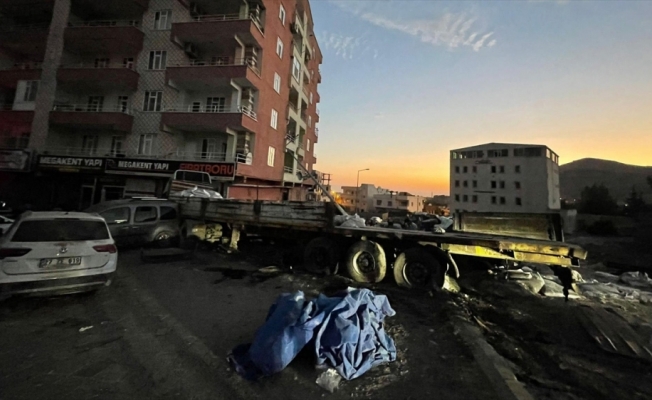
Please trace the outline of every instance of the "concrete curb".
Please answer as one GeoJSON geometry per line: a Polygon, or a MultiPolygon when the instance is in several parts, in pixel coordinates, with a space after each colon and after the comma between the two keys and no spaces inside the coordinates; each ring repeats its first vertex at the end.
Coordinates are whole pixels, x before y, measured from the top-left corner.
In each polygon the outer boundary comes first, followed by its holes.
{"type": "Polygon", "coordinates": [[[456,315],[451,318],[452,323],[464,341],[469,347],[475,359],[483,372],[493,385],[494,389],[501,399],[506,400],[535,400],[527,390],[522,382],[518,381],[508,361],[498,354],[494,348],[486,341],[482,333],[477,327],[461,317],[456,315]]]}

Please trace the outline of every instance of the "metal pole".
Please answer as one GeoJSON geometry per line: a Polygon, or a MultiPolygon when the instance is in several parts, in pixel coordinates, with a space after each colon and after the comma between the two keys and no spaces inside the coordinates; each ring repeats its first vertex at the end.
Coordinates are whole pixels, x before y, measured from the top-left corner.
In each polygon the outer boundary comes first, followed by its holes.
{"type": "MultiPolygon", "coordinates": [[[[348,214],[335,200],[332,196],[329,191],[327,191],[316,178],[313,178],[318,187],[326,194],[330,201],[334,203],[334,204],[337,209],[342,215],[347,216],[348,214]]],[[[294,152],[293,154],[293,158],[297,161],[297,165],[308,175],[312,176],[312,174],[299,162],[298,158],[294,152]]]]}

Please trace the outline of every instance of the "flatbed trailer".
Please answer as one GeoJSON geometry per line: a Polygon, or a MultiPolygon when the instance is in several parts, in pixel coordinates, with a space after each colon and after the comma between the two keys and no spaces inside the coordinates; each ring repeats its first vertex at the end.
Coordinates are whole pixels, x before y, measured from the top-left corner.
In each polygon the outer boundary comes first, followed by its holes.
{"type": "MultiPolygon", "coordinates": [[[[228,241],[232,248],[236,248],[241,232],[254,233],[263,236],[294,241],[299,244],[305,267],[313,273],[336,273],[339,265],[344,265],[353,279],[362,282],[378,282],[385,277],[387,266],[392,267],[395,280],[401,286],[409,287],[438,286],[443,285],[446,273],[459,278],[461,265],[472,264],[490,266],[497,263],[534,263],[551,265],[562,279],[571,273],[566,267],[579,266],[579,260],[586,259],[587,252],[579,246],[547,239],[551,237],[559,237],[560,228],[552,229],[541,218],[529,217],[534,223],[525,224],[526,237],[520,237],[477,233],[478,223],[473,224],[475,232],[448,232],[440,234],[422,231],[374,227],[355,227],[337,226],[335,222],[338,211],[332,202],[281,202],[214,199],[170,196],[179,204],[180,215],[188,222],[186,230],[195,224],[219,226],[211,231],[228,241]]],[[[515,233],[517,229],[505,227],[497,230],[515,233]]],[[[495,220],[498,225],[510,222],[504,218],[495,220]]]]}

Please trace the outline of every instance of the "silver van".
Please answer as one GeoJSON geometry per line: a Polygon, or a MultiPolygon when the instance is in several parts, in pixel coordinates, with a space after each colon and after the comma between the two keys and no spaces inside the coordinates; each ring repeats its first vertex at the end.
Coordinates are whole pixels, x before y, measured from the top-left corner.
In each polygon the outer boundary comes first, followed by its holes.
{"type": "Polygon", "coordinates": [[[177,203],[166,199],[150,198],[134,198],[128,199],[103,202],[90,207],[85,212],[98,214],[104,218],[117,245],[122,246],[134,246],[152,244],[159,247],[167,247],[178,242],[180,235],[180,223],[177,203]]]}

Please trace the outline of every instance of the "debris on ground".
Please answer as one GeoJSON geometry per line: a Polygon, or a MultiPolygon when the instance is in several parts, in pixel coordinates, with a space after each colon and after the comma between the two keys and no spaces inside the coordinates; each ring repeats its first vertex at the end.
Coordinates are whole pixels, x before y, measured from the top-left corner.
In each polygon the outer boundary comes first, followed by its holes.
{"type": "Polygon", "coordinates": [[[356,214],[354,215],[338,215],[334,217],[334,222],[335,226],[345,227],[347,228],[351,228],[366,227],[365,219],[360,217],[356,214]]]}
{"type": "Polygon", "coordinates": [[[79,330],[80,334],[81,333],[93,328],[94,326],[90,325],[92,326],[89,326],[81,327],[79,330]]]}
{"type": "Polygon", "coordinates": [[[377,295],[367,289],[357,289],[349,288],[338,296],[328,297],[321,294],[315,299],[307,301],[302,291],[281,295],[270,309],[265,323],[256,333],[253,343],[239,346],[233,349],[229,359],[238,373],[248,379],[255,379],[264,375],[271,375],[284,369],[297,355],[306,344],[313,341],[317,365],[327,365],[334,368],[342,377],[348,380],[359,377],[373,367],[396,359],[396,348],[394,342],[384,329],[383,323],[384,317],[396,315],[385,295],[377,295]]]}
{"type": "Polygon", "coordinates": [[[317,385],[328,391],[332,393],[337,389],[342,378],[336,370],[332,368],[328,368],[322,373],[318,377],[316,381],[317,385]]]}

